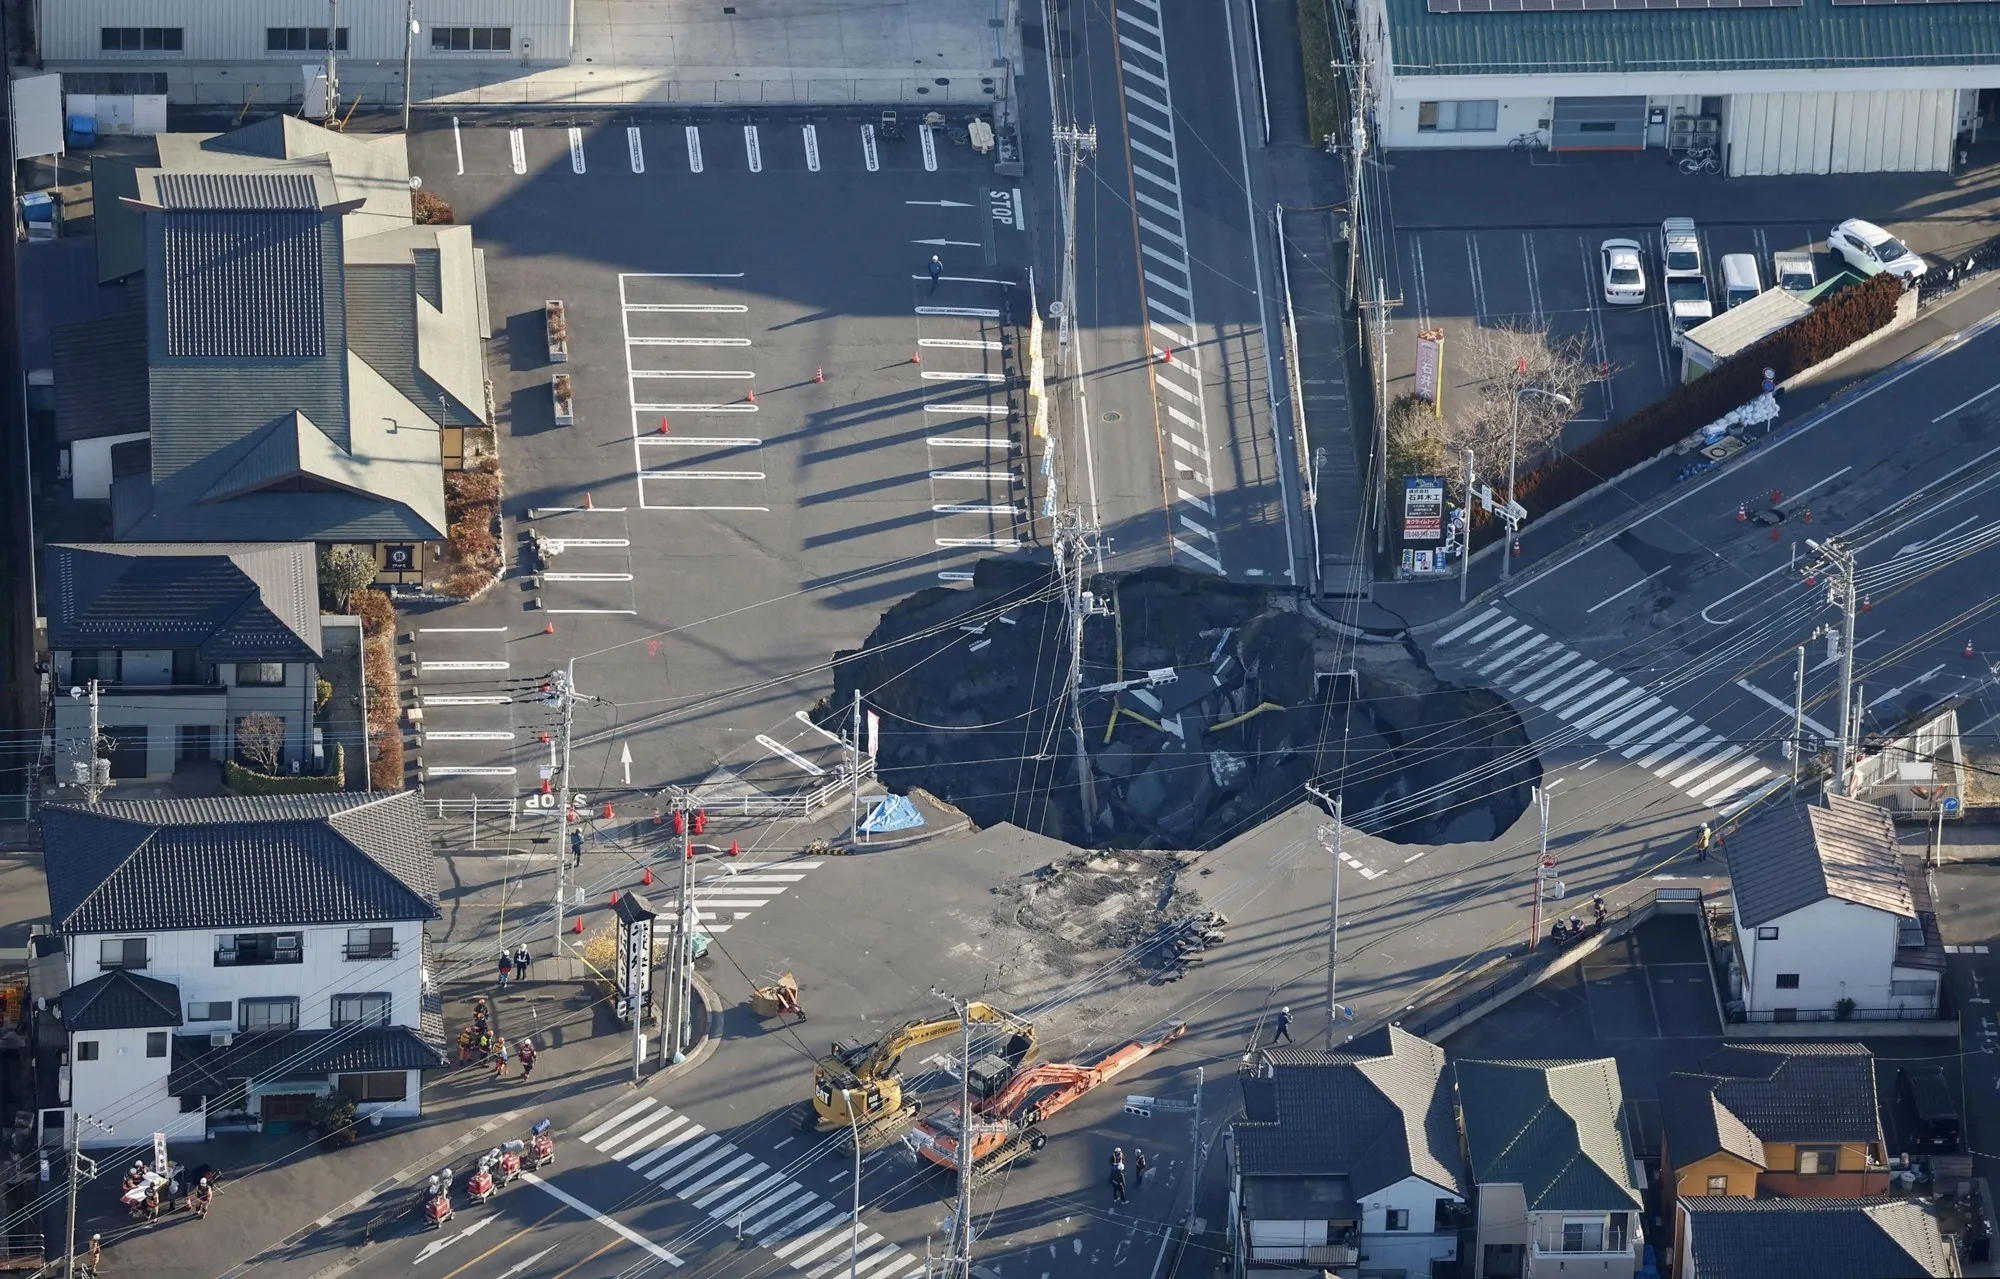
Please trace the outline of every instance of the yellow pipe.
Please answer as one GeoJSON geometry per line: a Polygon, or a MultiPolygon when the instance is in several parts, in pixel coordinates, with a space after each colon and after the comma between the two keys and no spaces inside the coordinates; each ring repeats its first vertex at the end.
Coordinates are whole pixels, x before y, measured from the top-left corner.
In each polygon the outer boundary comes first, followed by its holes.
{"type": "Polygon", "coordinates": [[[1280,704],[1267,701],[1241,715],[1221,723],[1210,726],[1210,732],[1226,729],[1242,723],[1268,711],[1281,710],[1286,708],[1280,704]]]}
{"type": "MultiPolygon", "coordinates": [[[[1116,638],[1116,682],[1123,682],[1122,608],[1119,603],[1119,587],[1114,587],[1114,602],[1113,606],[1116,638]]],[[[1106,745],[1110,744],[1122,709],[1114,694],[1111,710],[1103,740],[1106,745]]]]}
{"type": "Polygon", "coordinates": [[[1128,710],[1122,710],[1122,714],[1127,718],[1130,718],[1156,731],[1166,732],[1162,725],[1139,713],[1128,710]]]}

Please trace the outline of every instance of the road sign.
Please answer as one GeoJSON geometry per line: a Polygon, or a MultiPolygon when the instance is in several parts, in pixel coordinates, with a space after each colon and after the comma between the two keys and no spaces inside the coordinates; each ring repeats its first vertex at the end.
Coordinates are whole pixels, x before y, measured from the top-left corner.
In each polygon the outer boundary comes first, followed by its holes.
{"type": "Polygon", "coordinates": [[[1776,376],[1774,368],[1766,367],[1762,371],[1762,378],[1767,382],[1774,381],[1776,376]]]}
{"type": "Polygon", "coordinates": [[[1958,813],[1960,806],[1960,801],[1958,797],[1954,796],[1948,796],[1942,802],[1942,811],[1947,814],[1958,813]]]}

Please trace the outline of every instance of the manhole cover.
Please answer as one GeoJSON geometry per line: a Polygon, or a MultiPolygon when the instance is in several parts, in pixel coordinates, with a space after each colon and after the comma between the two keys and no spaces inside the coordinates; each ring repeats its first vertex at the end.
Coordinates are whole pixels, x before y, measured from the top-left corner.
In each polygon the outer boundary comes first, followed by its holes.
{"type": "Polygon", "coordinates": [[[1594,530],[1594,523],[1587,521],[1575,521],[1573,524],[1573,532],[1578,535],[1587,535],[1594,530]]]}
{"type": "Polygon", "coordinates": [[[1111,423],[1121,421],[1123,416],[1120,411],[1105,411],[1101,416],[1102,422],[1111,423]]]}

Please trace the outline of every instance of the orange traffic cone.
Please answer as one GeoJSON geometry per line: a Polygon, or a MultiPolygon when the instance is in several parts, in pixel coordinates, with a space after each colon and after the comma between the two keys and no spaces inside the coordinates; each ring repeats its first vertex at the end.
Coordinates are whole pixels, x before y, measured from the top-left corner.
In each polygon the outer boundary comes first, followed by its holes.
{"type": "Polygon", "coordinates": [[[575,918],[572,930],[573,934],[579,935],[583,934],[585,930],[583,921],[579,915],[575,918]]]}
{"type": "Polygon", "coordinates": [[[545,795],[551,793],[551,784],[549,779],[545,778],[542,780],[541,793],[545,795]]]}
{"type": "Polygon", "coordinates": [[[1770,531],[1770,539],[1773,543],[1780,541],[1780,529],[1774,526],[1770,531]]]}
{"type": "Polygon", "coordinates": [[[591,493],[587,492],[584,496],[584,509],[589,510],[594,510],[594,504],[591,493]]]}
{"type": "Polygon", "coordinates": [[[728,855],[732,857],[736,857],[740,855],[739,841],[732,839],[728,851],[728,855]]]}
{"type": "Polygon", "coordinates": [[[642,884],[649,887],[653,882],[653,873],[649,867],[643,869],[642,876],[642,884]]]}
{"type": "Polygon", "coordinates": [[[609,899],[609,903],[613,908],[619,904],[620,896],[616,890],[612,890],[609,899]]]}
{"type": "Polygon", "coordinates": [[[1963,651],[1964,658],[1971,659],[1976,655],[1972,641],[1968,640],[1963,651]]]}
{"type": "Polygon", "coordinates": [[[554,624],[552,622],[545,624],[544,635],[556,635],[556,629],[554,624]]]}
{"type": "Polygon", "coordinates": [[[1802,508],[1801,517],[1803,522],[1809,524],[1812,522],[1812,515],[1810,507],[1802,508]]]}
{"type": "Polygon", "coordinates": [[[657,434],[664,435],[670,434],[669,422],[667,417],[663,415],[661,419],[657,430],[657,434]]]}
{"type": "Polygon", "coordinates": [[[1171,347],[1163,349],[1162,358],[1162,362],[1170,365],[1174,363],[1173,352],[1171,347]]]}
{"type": "Polygon", "coordinates": [[[825,380],[823,371],[823,367],[816,367],[815,377],[814,380],[816,384],[823,384],[825,380]]]}
{"type": "Polygon", "coordinates": [[[602,819],[607,820],[611,820],[614,816],[614,812],[613,805],[608,802],[603,805],[602,819]]]}
{"type": "Polygon", "coordinates": [[[756,400],[754,389],[746,390],[745,401],[754,404],[756,400]]]}
{"type": "Polygon", "coordinates": [[[1747,503],[1740,503],[1735,517],[1738,522],[1743,522],[1747,521],[1747,503]]]}
{"type": "Polygon", "coordinates": [[[921,364],[922,360],[920,351],[914,351],[909,362],[913,364],[921,364]]]}

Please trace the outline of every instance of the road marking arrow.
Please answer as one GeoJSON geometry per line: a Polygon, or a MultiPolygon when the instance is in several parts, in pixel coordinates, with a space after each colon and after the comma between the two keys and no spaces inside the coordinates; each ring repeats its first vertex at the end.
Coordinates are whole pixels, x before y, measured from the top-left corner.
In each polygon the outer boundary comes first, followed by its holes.
{"type": "Polygon", "coordinates": [[[462,1230],[428,1244],[413,1261],[412,1265],[418,1265],[463,1239],[472,1237],[497,1219],[487,1215],[462,1230]]]}
{"type": "Polygon", "coordinates": [[[502,1273],[499,1279],[508,1279],[512,1276],[519,1274],[533,1266],[556,1249],[552,1246],[515,1265],[502,1273]]]}
{"type": "Polygon", "coordinates": [[[922,200],[907,200],[905,205],[947,208],[969,208],[974,207],[971,203],[946,200],[926,201],[922,200]]]}
{"type": "Polygon", "coordinates": [[[937,247],[983,247],[977,242],[963,242],[940,238],[932,239],[917,239],[912,242],[922,245],[937,247]]]}
{"type": "Polygon", "coordinates": [[[623,784],[629,787],[631,783],[631,773],[632,758],[629,748],[629,743],[621,743],[621,764],[623,771],[623,784]]]}

